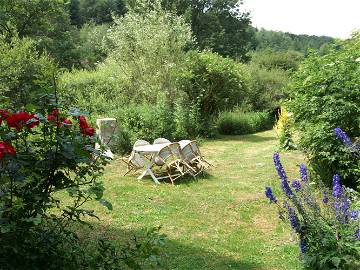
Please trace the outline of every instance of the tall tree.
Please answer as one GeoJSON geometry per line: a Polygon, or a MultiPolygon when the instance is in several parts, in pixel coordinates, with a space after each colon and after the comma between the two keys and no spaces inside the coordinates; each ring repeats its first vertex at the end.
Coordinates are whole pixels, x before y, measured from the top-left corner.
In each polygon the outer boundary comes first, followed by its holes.
{"type": "Polygon", "coordinates": [[[250,27],[251,21],[248,13],[240,11],[242,2],[237,0],[162,0],[162,5],[167,9],[174,11],[180,15],[184,15],[188,22],[191,23],[192,30],[200,49],[210,49],[224,56],[228,56],[243,61],[249,60],[247,53],[250,48],[254,38],[254,30],[250,27]]]}
{"type": "Polygon", "coordinates": [[[75,47],[69,13],[66,4],[64,0],[0,0],[0,33],[6,36],[9,42],[13,36],[25,37],[29,37],[36,41],[37,48],[40,52],[47,51],[60,65],[70,67],[74,64],[74,57],[73,53],[75,47]]]}

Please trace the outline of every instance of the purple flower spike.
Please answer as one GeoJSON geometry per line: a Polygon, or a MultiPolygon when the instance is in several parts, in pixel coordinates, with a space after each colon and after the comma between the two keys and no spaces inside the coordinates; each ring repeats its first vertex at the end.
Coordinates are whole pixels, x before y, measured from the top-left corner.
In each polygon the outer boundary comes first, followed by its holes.
{"type": "Polygon", "coordinates": [[[328,193],[325,191],[324,192],[323,203],[327,204],[329,201],[328,193]]]}
{"type": "Polygon", "coordinates": [[[343,193],[343,189],[341,185],[340,178],[341,177],[337,174],[333,176],[333,196],[336,198],[340,198],[343,193]]]}
{"type": "Polygon", "coordinates": [[[302,181],[307,182],[308,180],[308,176],[307,169],[305,165],[306,164],[301,164],[300,167],[300,173],[302,181]]]}
{"type": "Polygon", "coordinates": [[[277,203],[277,200],[273,193],[271,188],[270,187],[266,187],[265,190],[265,194],[268,199],[269,197],[270,203],[272,202],[277,203]]]}
{"type": "Polygon", "coordinates": [[[346,146],[351,147],[353,144],[351,140],[345,132],[340,129],[342,128],[335,128],[334,131],[335,134],[346,146]]]}
{"type": "Polygon", "coordinates": [[[303,238],[301,238],[300,243],[300,248],[302,254],[303,252],[303,255],[306,251],[306,240],[303,238]]]}
{"type": "Polygon", "coordinates": [[[301,185],[299,180],[295,180],[292,182],[292,186],[295,190],[297,192],[301,189],[301,185]]]}
{"type": "Polygon", "coordinates": [[[360,229],[357,229],[355,233],[355,238],[360,241],[360,229]]]}
{"type": "Polygon", "coordinates": [[[274,163],[279,176],[281,180],[282,188],[286,195],[287,196],[289,197],[293,195],[293,193],[289,185],[285,171],[281,163],[279,153],[275,152],[273,156],[274,163]]]}
{"type": "Polygon", "coordinates": [[[359,210],[353,210],[351,213],[351,219],[355,221],[358,219],[359,214],[359,210]]]}
{"type": "Polygon", "coordinates": [[[298,218],[294,210],[290,207],[288,207],[288,211],[290,223],[292,228],[297,232],[299,232],[300,229],[299,222],[298,218]]]}

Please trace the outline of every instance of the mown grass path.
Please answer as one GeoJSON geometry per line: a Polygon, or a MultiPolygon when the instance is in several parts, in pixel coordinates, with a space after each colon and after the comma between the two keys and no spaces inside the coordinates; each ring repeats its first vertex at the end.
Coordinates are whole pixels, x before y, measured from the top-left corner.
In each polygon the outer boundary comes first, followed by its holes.
{"type": "MultiPolygon", "coordinates": [[[[181,180],[174,186],[166,183],[156,185],[148,178],[139,182],[135,176],[122,177],[125,168],[120,161],[114,161],[107,169],[105,175],[106,198],[113,203],[114,210],[110,213],[95,204],[93,204],[106,227],[97,233],[110,233],[115,239],[125,234],[156,226],[162,225],[161,231],[169,237],[165,250],[167,255],[163,260],[164,265],[162,269],[179,269],[183,270],[212,269],[221,270],[226,269],[261,270],[282,269],[291,270],[300,269],[299,254],[295,235],[283,224],[278,219],[276,209],[264,197],[264,186],[269,185],[276,186],[275,194],[281,193],[275,169],[273,165],[272,154],[276,150],[277,140],[273,130],[245,136],[227,136],[219,139],[205,141],[201,146],[204,155],[215,164],[215,168],[211,169],[205,178],[196,180],[181,180]]],[[[293,178],[298,177],[296,165],[302,163],[302,155],[297,152],[281,153],[282,160],[289,176],[293,178]]]]}

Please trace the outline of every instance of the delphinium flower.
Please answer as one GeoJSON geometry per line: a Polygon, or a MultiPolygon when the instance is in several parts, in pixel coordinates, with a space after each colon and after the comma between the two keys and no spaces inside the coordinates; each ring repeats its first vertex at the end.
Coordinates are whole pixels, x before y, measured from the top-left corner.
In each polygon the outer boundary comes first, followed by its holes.
{"type": "Polygon", "coordinates": [[[324,191],[323,196],[324,194],[323,198],[322,202],[323,200],[323,203],[327,204],[329,201],[328,192],[326,191],[324,191]]]}
{"type": "Polygon", "coordinates": [[[303,255],[306,251],[306,240],[303,238],[301,238],[300,241],[300,248],[302,254],[303,252],[303,255]]]}
{"type": "Polygon", "coordinates": [[[350,215],[352,220],[356,221],[358,218],[359,214],[359,210],[353,210],[350,215]]]}
{"type": "Polygon", "coordinates": [[[292,183],[292,187],[294,188],[296,192],[300,191],[301,187],[300,181],[298,180],[294,180],[292,183]]]}
{"type": "Polygon", "coordinates": [[[352,147],[353,144],[351,140],[345,132],[340,128],[335,128],[334,131],[335,134],[346,146],[351,147],[352,147]]]}
{"type": "Polygon", "coordinates": [[[293,208],[289,207],[288,206],[288,211],[289,219],[291,226],[296,232],[299,232],[300,231],[300,227],[299,220],[296,214],[296,213],[293,208]]]}
{"type": "Polygon", "coordinates": [[[286,195],[287,196],[289,197],[293,195],[293,193],[289,185],[285,171],[281,163],[279,153],[275,152],[273,156],[274,163],[278,174],[281,180],[282,188],[286,195]]]}
{"type": "Polygon", "coordinates": [[[360,229],[357,229],[355,233],[355,238],[360,241],[360,229]]]}
{"type": "Polygon", "coordinates": [[[300,173],[302,181],[306,182],[307,180],[308,182],[308,175],[306,166],[303,164],[301,164],[300,167],[300,173]]]}
{"type": "Polygon", "coordinates": [[[269,197],[270,202],[278,203],[277,202],[277,200],[270,187],[266,187],[265,190],[265,194],[268,199],[269,197]]]}
{"type": "Polygon", "coordinates": [[[341,177],[337,174],[333,176],[333,194],[334,198],[339,199],[343,193],[343,189],[341,185],[340,178],[341,177]]]}

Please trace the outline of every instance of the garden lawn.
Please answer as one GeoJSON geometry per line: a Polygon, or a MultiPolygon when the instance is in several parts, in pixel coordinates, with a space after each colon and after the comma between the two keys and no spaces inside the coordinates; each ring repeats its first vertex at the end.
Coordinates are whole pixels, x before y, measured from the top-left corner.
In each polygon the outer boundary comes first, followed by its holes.
{"type": "MultiPolygon", "coordinates": [[[[273,130],[251,135],[241,136],[224,136],[215,140],[206,140],[201,145],[202,153],[215,165],[206,176],[197,180],[187,179],[178,179],[177,185],[173,186],[167,182],[157,186],[149,177],[140,181],[134,176],[122,177],[126,167],[119,161],[114,161],[107,167],[104,179],[106,190],[104,195],[113,205],[113,211],[108,211],[97,203],[90,202],[101,219],[92,232],[94,236],[104,234],[114,239],[122,239],[126,235],[156,226],[161,226],[161,232],[167,235],[168,240],[164,250],[166,254],[162,259],[162,269],[187,269],[192,270],[203,269],[210,270],[239,269],[246,270],[250,269],[267,270],[283,269],[290,270],[301,269],[297,239],[287,226],[279,221],[276,209],[264,196],[264,186],[275,186],[275,195],[281,194],[279,181],[273,164],[272,155],[277,147],[277,139],[273,130]]],[[[280,153],[289,178],[298,177],[298,166],[304,159],[299,152],[280,153]]]]}

